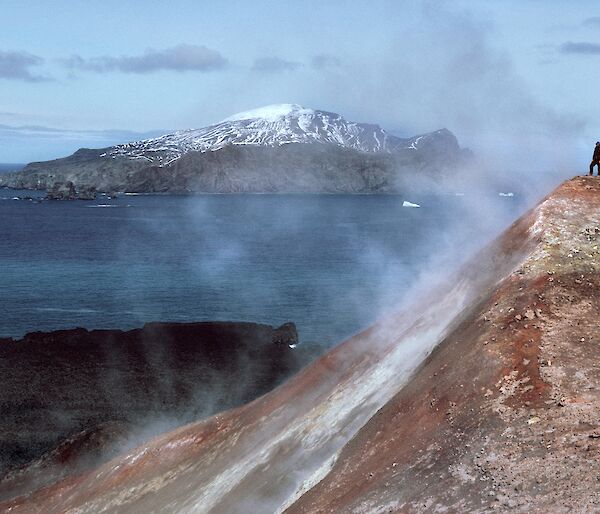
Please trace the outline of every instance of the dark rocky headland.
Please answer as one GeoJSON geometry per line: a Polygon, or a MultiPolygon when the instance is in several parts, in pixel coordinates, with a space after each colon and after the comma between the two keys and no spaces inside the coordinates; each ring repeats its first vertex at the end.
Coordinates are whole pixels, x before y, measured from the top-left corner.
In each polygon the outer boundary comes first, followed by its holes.
{"type": "Polygon", "coordinates": [[[0,497],[17,492],[22,488],[42,485],[46,477],[79,471],[112,457],[127,446],[165,430],[250,401],[272,389],[300,368],[305,358],[300,347],[292,349],[299,341],[294,323],[287,323],[278,328],[256,323],[203,322],[199,323],[149,323],[142,328],[128,331],[71,329],[46,333],[29,333],[22,340],[0,339],[0,413],[0,478],[0,497]]]}
{"type": "Polygon", "coordinates": [[[94,200],[96,197],[96,189],[93,187],[76,189],[74,182],[68,181],[66,182],[54,182],[51,187],[48,188],[46,198],[50,200],[73,200],[77,199],[82,200],[94,200]]]}

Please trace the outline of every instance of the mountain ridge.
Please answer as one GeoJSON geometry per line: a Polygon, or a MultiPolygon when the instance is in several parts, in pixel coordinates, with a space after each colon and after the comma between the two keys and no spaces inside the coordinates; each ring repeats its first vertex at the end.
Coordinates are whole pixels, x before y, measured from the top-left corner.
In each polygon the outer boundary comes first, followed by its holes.
{"type": "Polygon", "coordinates": [[[228,145],[280,146],[292,143],[310,143],[331,144],[368,153],[390,153],[404,149],[417,150],[418,145],[426,138],[449,132],[445,129],[408,138],[399,138],[388,133],[378,125],[348,121],[338,114],[328,111],[308,109],[296,104],[275,104],[232,115],[218,123],[197,129],[182,130],[156,137],[115,146],[100,156],[113,157],[121,156],[136,159],[144,159],[160,166],[166,166],[191,151],[205,152],[218,150],[228,145]]]}

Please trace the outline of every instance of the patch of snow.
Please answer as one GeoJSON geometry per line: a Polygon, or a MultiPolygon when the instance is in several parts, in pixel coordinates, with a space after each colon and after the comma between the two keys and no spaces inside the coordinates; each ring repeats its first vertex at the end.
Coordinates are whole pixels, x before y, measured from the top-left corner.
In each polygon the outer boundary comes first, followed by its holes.
{"type": "Polygon", "coordinates": [[[424,136],[419,136],[412,142],[408,148],[411,149],[417,150],[418,148],[417,149],[418,144],[424,136]]]}
{"type": "Polygon", "coordinates": [[[273,122],[285,116],[305,114],[314,114],[315,111],[311,109],[307,109],[297,104],[274,104],[266,106],[242,112],[233,115],[222,121],[226,122],[255,119],[262,119],[266,121],[273,122]]]}

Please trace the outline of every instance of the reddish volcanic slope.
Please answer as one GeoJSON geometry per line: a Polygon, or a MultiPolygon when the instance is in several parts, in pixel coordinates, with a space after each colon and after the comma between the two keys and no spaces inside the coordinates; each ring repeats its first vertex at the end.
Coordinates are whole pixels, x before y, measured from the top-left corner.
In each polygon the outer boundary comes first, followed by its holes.
{"type": "MultiPolygon", "coordinates": [[[[600,503],[600,181],[596,178],[576,178],[564,184],[523,221],[536,244],[526,257],[464,321],[456,326],[419,369],[412,381],[367,422],[354,439],[345,447],[329,475],[291,507],[290,512],[429,512],[447,509],[453,512],[479,512],[494,508],[522,512],[600,512],[600,503]]],[[[504,245],[519,239],[521,227],[513,226],[504,236],[504,245]]]]}
{"type": "Polygon", "coordinates": [[[161,512],[388,512],[483,512],[495,509],[525,512],[588,512],[600,510],[600,321],[600,179],[579,177],[565,183],[478,255],[457,275],[403,313],[390,317],[344,343],[274,391],[249,404],[168,433],[83,475],[73,476],[0,505],[0,511],[36,513],[161,512]]]}

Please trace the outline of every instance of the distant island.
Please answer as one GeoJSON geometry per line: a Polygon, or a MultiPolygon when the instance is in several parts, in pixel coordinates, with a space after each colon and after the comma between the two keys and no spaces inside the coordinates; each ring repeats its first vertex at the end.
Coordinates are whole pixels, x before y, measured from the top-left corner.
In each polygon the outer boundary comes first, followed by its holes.
{"type": "Polygon", "coordinates": [[[81,149],[66,158],[28,164],[22,170],[0,175],[0,186],[26,189],[51,190],[61,184],[72,182],[76,190],[96,190],[100,192],[181,193],[387,193],[401,191],[404,183],[419,175],[435,178],[464,160],[471,152],[460,147],[455,136],[447,128],[408,138],[393,136],[377,125],[353,122],[336,113],[305,108],[294,104],[278,104],[240,113],[208,127],[179,131],[154,138],[98,149],[81,149]]]}

